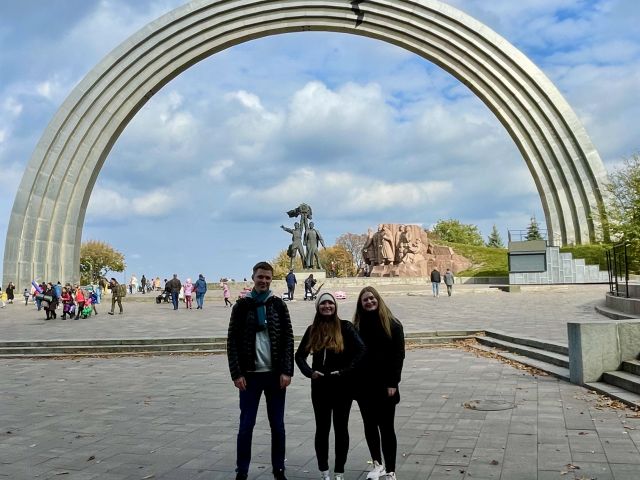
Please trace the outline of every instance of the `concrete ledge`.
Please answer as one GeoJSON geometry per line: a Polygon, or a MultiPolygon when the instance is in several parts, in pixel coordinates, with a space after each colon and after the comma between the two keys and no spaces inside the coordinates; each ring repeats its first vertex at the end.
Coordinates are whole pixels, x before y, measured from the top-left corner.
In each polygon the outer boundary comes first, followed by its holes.
{"type": "Polygon", "coordinates": [[[634,298],[618,297],[607,292],[605,296],[605,305],[610,308],[629,315],[640,316],[640,298],[634,298]]]}
{"type": "Polygon", "coordinates": [[[600,305],[597,305],[593,308],[600,314],[614,320],[628,320],[638,318],[638,316],[624,313],[617,310],[600,305]]]}
{"type": "Polygon", "coordinates": [[[640,320],[621,320],[606,322],[568,322],[568,329],[570,372],[570,382],[581,385],[600,381],[604,372],[618,370],[623,361],[635,359],[640,351],[640,320]]]}

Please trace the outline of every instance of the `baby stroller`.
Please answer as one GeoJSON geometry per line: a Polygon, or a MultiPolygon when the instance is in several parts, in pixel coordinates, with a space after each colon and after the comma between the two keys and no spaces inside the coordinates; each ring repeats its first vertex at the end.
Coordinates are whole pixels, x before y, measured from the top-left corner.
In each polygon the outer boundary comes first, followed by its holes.
{"type": "Polygon", "coordinates": [[[160,294],[156,297],[156,303],[159,304],[163,302],[167,303],[169,302],[171,298],[171,294],[169,291],[165,290],[160,294]]]}
{"type": "Polygon", "coordinates": [[[305,293],[304,300],[307,300],[312,301],[316,299],[318,294],[322,287],[323,287],[324,283],[320,284],[318,288],[314,290],[313,286],[305,283],[305,293]]]}

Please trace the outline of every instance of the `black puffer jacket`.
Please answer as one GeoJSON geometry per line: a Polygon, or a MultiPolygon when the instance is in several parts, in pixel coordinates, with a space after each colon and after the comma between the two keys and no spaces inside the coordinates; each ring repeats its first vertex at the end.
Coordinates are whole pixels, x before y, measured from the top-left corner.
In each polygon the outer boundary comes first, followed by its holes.
{"type": "MultiPolygon", "coordinates": [[[[230,373],[233,380],[246,375],[247,372],[255,370],[255,341],[258,321],[257,314],[257,302],[249,296],[238,300],[232,309],[228,332],[227,345],[227,353],[230,373]]],[[[293,377],[294,352],[293,354],[294,340],[290,316],[286,305],[281,298],[271,296],[265,302],[267,325],[271,347],[271,363],[274,372],[287,375],[293,377]]]]}

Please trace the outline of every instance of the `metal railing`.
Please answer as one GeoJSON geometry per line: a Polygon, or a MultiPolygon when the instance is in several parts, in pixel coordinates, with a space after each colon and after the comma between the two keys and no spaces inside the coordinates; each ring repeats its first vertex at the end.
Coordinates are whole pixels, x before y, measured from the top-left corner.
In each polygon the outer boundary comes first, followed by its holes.
{"type": "MultiPolygon", "coordinates": [[[[546,240],[548,246],[562,246],[562,238],[560,234],[553,234],[549,239],[548,230],[544,229],[538,229],[542,240],[546,240]]],[[[517,241],[525,241],[529,230],[508,230],[508,242],[517,241]]]]}
{"type": "Polygon", "coordinates": [[[628,243],[622,243],[613,246],[613,247],[606,251],[607,268],[608,270],[610,294],[617,296],[624,296],[629,299],[629,286],[628,243]],[[623,279],[624,281],[624,292],[620,291],[620,284],[623,279]]]}

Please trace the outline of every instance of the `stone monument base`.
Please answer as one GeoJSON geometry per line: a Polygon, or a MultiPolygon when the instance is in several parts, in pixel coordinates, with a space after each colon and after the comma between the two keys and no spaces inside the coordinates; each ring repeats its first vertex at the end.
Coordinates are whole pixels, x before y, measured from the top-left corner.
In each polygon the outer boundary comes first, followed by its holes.
{"type": "Polygon", "coordinates": [[[324,281],[327,277],[325,270],[315,269],[303,269],[301,270],[294,270],[294,274],[295,274],[299,284],[304,282],[304,281],[311,273],[315,279],[319,281],[324,281]]]}

